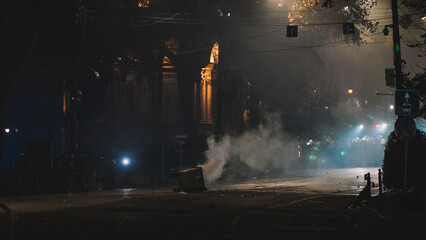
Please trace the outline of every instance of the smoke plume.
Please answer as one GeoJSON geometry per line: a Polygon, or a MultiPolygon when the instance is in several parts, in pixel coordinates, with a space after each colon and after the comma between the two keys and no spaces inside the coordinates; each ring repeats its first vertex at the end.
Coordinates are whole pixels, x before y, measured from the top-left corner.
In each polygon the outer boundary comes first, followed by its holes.
{"type": "Polygon", "coordinates": [[[205,153],[206,159],[206,163],[202,165],[206,181],[211,182],[216,180],[221,177],[224,171],[234,172],[243,171],[248,168],[228,169],[231,168],[237,168],[238,164],[233,164],[238,162],[242,163],[254,172],[263,173],[284,171],[296,158],[297,154],[297,141],[292,139],[290,135],[283,130],[281,123],[280,114],[276,113],[266,113],[261,124],[255,129],[249,130],[238,136],[225,135],[221,140],[215,141],[213,136],[208,139],[208,149],[205,153]]]}

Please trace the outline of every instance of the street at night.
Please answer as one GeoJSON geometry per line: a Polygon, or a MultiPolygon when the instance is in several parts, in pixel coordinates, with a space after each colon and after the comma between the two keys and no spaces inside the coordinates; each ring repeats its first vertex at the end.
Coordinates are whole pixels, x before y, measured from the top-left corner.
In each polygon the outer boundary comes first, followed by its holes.
{"type": "MultiPolygon", "coordinates": [[[[172,186],[112,190],[82,193],[54,194],[30,196],[1,197],[0,201],[10,206],[16,220],[14,233],[15,239],[117,239],[138,237],[146,239],[367,239],[370,233],[358,226],[356,220],[351,218],[348,207],[353,204],[366,183],[363,178],[364,173],[377,171],[376,167],[351,169],[315,171],[290,174],[289,178],[247,180],[239,183],[208,186],[208,191],[196,193],[172,192],[172,186]]],[[[373,195],[377,195],[378,189],[373,187],[373,195]]]]}
{"type": "Polygon", "coordinates": [[[2,0],[0,7],[0,239],[358,239],[426,239],[423,225],[426,220],[426,0],[53,0],[2,0]]]}

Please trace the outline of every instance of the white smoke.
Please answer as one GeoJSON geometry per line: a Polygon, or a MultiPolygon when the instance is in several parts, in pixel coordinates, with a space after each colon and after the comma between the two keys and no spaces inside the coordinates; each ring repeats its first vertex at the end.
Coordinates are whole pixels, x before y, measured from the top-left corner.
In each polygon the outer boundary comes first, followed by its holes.
{"type": "Polygon", "coordinates": [[[206,181],[211,182],[222,176],[225,166],[232,166],[231,161],[240,161],[254,171],[266,173],[272,170],[276,171],[281,170],[285,170],[297,157],[297,141],[283,130],[279,113],[266,113],[264,117],[263,123],[259,125],[257,129],[249,130],[238,136],[225,135],[221,140],[217,141],[212,137],[208,137],[208,149],[205,153],[207,161],[202,166],[206,181]]]}
{"type": "Polygon", "coordinates": [[[231,136],[225,136],[220,142],[216,142],[213,136],[210,136],[207,141],[209,148],[205,154],[208,161],[202,166],[204,175],[205,175],[205,179],[209,182],[213,181],[220,177],[222,173],[224,167],[229,158],[231,147],[231,136]]]}

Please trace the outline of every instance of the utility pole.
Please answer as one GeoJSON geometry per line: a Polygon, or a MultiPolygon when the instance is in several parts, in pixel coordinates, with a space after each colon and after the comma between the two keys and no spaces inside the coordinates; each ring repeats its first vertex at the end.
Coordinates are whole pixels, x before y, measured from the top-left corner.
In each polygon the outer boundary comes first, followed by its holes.
{"type": "Polygon", "coordinates": [[[70,108],[68,114],[68,129],[68,147],[71,151],[76,152],[78,144],[77,145],[79,126],[78,126],[77,103],[80,97],[77,93],[78,88],[79,76],[78,72],[79,72],[81,65],[83,53],[83,48],[85,44],[86,36],[87,5],[87,2],[83,0],[84,1],[75,1],[75,19],[76,23],[75,28],[75,47],[74,45],[75,52],[73,56],[73,63],[71,71],[71,76],[70,81],[68,86],[69,91],[70,103],[70,108]]]}
{"type": "Polygon", "coordinates": [[[402,64],[401,57],[400,40],[399,29],[398,8],[397,0],[391,0],[392,12],[392,16],[393,40],[394,50],[393,48],[394,56],[394,61],[396,77],[396,89],[402,89],[402,71],[401,62],[402,64]]]}
{"type": "Polygon", "coordinates": [[[161,146],[161,160],[162,176],[162,182],[166,181],[165,180],[165,172],[164,167],[165,169],[164,162],[164,155],[165,147],[162,143],[161,146]]]}
{"type": "MultiPolygon", "coordinates": [[[[393,30],[394,56],[394,60],[396,79],[396,89],[403,89],[402,82],[402,67],[400,43],[399,27],[398,8],[397,0],[391,0],[392,12],[392,26],[393,30]]],[[[405,140],[404,158],[404,189],[407,189],[408,169],[408,144],[409,140],[405,140]]],[[[399,114],[398,118],[402,117],[399,114]]]]}

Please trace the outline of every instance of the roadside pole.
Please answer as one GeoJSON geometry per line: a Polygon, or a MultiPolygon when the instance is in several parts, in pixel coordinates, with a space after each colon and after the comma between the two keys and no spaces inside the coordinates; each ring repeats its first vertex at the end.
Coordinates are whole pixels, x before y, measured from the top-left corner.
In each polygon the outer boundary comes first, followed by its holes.
{"type": "Polygon", "coordinates": [[[164,162],[164,153],[165,149],[164,145],[161,145],[161,157],[162,165],[161,163],[162,173],[162,182],[166,181],[165,180],[165,174],[164,167],[165,169],[164,162]]]}
{"type": "MultiPolygon", "coordinates": [[[[400,40],[399,27],[398,4],[397,0],[391,0],[392,14],[393,41],[394,48],[393,49],[394,55],[395,75],[396,91],[403,89],[402,78],[402,72],[401,49],[400,40]]],[[[409,139],[403,139],[405,147],[404,148],[404,189],[407,190],[408,168],[408,145],[409,139]]],[[[402,116],[399,113],[398,117],[402,116]]],[[[411,135],[414,136],[415,132],[411,135]]],[[[404,111],[402,115],[405,115],[404,111]]],[[[409,118],[412,119],[411,115],[409,118]]],[[[408,99],[405,100],[408,102],[408,99]]]]}
{"type": "Polygon", "coordinates": [[[407,177],[408,171],[408,145],[408,141],[405,141],[405,145],[404,152],[405,150],[404,159],[404,189],[407,189],[407,181],[408,175],[407,177]]]}
{"type": "Polygon", "coordinates": [[[183,166],[182,159],[182,147],[183,143],[181,142],[179,142],[180,146],[180,166],[181,170],[183,166]]]}
{"type": "Polygon", "coordinates": [[[380,169],[378,169],[378,173],[379,189],[379,194],[380,196],[383,192],[382,183],[382,170],[380,169]]]}
{"type": "Polygon", "coordinates": [[[183,166],[183,143],[184,145],[187,138],[187,136],[182,134],[183,135],[176,135],[175,138],[178,143],[179,143],[180,153],[180,167],[182,170],[183,166]]]}
{"type": "Polygon", "coordinates": [[[408,177],[408,153],[409,141],[415,136],[417,128],[415,123],[413,119],[408,115],[399,115],[399,116],[395,124],[395,130],[394,130],[397,137],[404,142],[404,168],[403,185],[404,189],[407,189],[408,177]]]}
{"type": "Polygon", "coordinates": [[[394,56],[394,60],[396,79],[396,89],[402,89],[402,73],[401,62],[402,64],[401,58],[400,39],[399,28],[398,11],[398,7],[397,0],[391,0],[392,12],[392,19],[393,37],[393,41],[394,49],[393,47],[394,56]]]}

